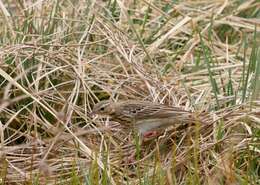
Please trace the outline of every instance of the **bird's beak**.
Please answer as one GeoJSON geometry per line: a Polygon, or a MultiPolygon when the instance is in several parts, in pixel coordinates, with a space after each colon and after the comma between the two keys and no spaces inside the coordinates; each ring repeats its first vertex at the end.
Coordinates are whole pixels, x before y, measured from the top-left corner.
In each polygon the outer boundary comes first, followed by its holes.
{"type": "Polygon", "coordinates": [[[93,111],[89,113],[89,116],[92,118],[97,114],[93,111]]]}

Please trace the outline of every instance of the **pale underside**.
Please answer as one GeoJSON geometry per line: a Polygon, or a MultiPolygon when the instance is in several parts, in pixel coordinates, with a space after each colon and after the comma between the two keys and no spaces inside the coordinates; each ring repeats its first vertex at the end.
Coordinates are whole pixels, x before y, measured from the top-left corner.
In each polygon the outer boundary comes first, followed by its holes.
{"type": "Polygon", "coordinates": [[[148,131],[154,130],[165,129],[166,127],[180,125],[182,122],[178,120],[173,117],[168,117],[170,118],[152,119],[147,119],[139,120],[135,123],[134,127],[141,133],[144,133],[148,131]]]}

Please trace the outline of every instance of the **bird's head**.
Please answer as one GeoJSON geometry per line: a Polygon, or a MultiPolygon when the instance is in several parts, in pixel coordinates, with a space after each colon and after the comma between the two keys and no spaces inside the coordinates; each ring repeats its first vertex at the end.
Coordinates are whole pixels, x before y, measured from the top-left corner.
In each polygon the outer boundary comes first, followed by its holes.
{"type": "Polygon", "coordinates": [[[107,116],[111,115],[114,111],[112,104],[113,103],[109,100],[104,100],[106,101],[102,101],[94,105],[93,110],[92,109],[91,115],[100,115],[107,116]]]}

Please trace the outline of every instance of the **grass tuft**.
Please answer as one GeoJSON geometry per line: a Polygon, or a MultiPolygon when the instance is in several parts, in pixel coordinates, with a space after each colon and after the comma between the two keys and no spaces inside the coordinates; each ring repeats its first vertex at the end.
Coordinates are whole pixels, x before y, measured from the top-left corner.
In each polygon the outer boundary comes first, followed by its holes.
{"type": "Polygon", "coordinates": [[[255,1],[119,1],[114,0],[104,1],[10,1],[0,1],[0,145],[0,184],[114,184],[211,184],[259,184],[260,93],[260,56],[259,43],[260,17],[259,2],[255,1]],[[172,126],[159,136],[150,140],[141,142],[137,134],[108,119],[99,119],[89,116],[94,104],[107,98],[116,101],[129,99],[159,102],[193,111],[196,118],[202,118],[202,123],[183,127],[172,126]]]}

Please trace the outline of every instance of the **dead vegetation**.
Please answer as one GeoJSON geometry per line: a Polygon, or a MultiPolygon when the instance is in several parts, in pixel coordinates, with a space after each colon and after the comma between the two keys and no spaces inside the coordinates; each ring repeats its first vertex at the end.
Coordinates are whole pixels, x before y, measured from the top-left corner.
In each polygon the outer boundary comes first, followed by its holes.
{"type": "Polygon", "coordinates": [[[0,88],[0,184],[21,184],[26,183],[39,184],[128,184],[259,184],[259,158],[260,150],[259,136],[260,112],[259,91],[260,66],[259,53],[260,5],[259,1],[229,1],[225,0],[211,1],[103,1],[38,1],[0,2],[1,13],[0,88]],[[129,99],[153,101],[181,107],[194,111],[194,115],[205,112],[212,124],[206,125],[196,125],[189,128],[170,128],[159,137],[144,143],[140,146],[134,133],[125,131],[119,124],[106,120],[92,119],[89,115],[94,103],[107,98],[114,100],[129,99]],[[136,152],[136,160],[129,165],[126,158],[136,152]]]}

